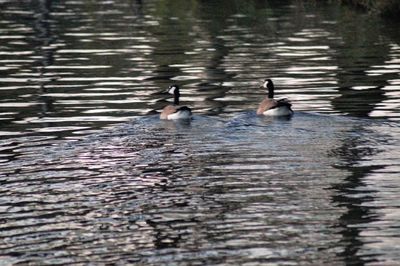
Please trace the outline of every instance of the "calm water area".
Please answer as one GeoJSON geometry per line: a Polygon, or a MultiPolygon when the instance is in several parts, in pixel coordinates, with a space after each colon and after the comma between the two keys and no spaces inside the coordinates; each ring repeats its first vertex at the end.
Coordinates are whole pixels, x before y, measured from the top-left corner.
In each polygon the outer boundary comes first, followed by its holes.
{"type": "Polygon", "coordinates": [[[400,265],[400,22],[387,20],[331,1],[195,0],[64,0],[0,0],[0,265],[346,265],[400,265]],[[274,80],[277,98],[290,98],[295,112],[294,117],[277,119],[256,116],[255,110],[267,92],[259,87],[266,77],[274,80]],[[173,83],[181,85],[181,102],[192,108],[194,115],[191,121],[161,121],[157,113],[173,99],[163,93],[173,83]]]}

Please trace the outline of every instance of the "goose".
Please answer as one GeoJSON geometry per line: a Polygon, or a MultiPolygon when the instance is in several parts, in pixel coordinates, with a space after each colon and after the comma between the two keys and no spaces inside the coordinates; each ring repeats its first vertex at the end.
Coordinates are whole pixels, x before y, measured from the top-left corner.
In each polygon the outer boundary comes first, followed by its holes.
{"type": "Polygon", "coordinates": [[[180,95],[179,86],[177,85],[172,85],[168,88],[167,92],[170,94],[174,95],[174,103],[172,106],[171,104],[164,107],[160,115],[160,119],[167,120],[186,119],[190,119],[192,115],[191,109],[189,107],[185,106],[179,106],[179,99],[180,95]]]}
{"type": "Polygon", "coordinates": [[[261,87],[261,88],[268,89],[268,96],[260,103],[258,108],[257,111],[257,115],[274,116],[289,116],[293,115],[293,110],[291,109],[291,105],[290,101],[285,98],[286,99],[275,100],[274,97],[274,85],[271,79],[266,79],[263,83],[261,87]]]}

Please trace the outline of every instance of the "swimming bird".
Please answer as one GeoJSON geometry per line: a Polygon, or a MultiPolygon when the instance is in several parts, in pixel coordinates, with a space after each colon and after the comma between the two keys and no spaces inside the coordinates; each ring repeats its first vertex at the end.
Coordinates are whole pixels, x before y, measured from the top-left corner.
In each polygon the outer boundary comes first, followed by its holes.
{"type": "Polygon", "coordinates": [[[192,115],[191,109],[189,107],[185,106],[179,106],[179,99],[180,95],[179,86],[177,85],[172,85],[168,88],[167,92],[170,94],[174,95],[174,103],[172,106],[171,104],[164,107],[160,115],[160,119],[168,120],[185,119],[190,119],[192,115]]]}
{"type": "Polygon", "coordinates": [[[274,97],[274,85],[271,79],[266,79],[261,87],[261,88],[268,89],[268,96],[260,103],[258,108],[257,111],[257,115],[276,116],[289,116],[293,114],[293,110],[291,109],[291,105],[290,101],[285,98],[286,99],[275,100],[274,97]]]}

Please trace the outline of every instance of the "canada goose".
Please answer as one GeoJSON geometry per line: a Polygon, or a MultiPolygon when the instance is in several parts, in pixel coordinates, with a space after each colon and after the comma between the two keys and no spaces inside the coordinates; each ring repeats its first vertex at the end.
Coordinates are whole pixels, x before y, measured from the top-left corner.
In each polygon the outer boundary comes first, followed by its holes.
{"type": "Polygon", "coordinates": [[[289,116],[293,114],[293,110],[291,108],[291,104],[289,100],[285,99],[276,100],[272,97],[274,97],[274,87],[273,83],[271,79],[266,79],[261,87],[261,88],[268,89],[268,96],[260,103],[258,108],[257,111],[257,115],[276,116],[289,116]]]}
{"type": "Polygon", "coordinates": [[[168,89],[167,93],[174,95],[174,103],[172,106],[171,104],[164,107],[160,115],[160,119],[168,120],[183,119],[190,119],[192,115],[191,109],[189,107],[185,106],[179,106],[179,99],[180,95],[179,86],[177,85],[171,85],[168,89]]]}

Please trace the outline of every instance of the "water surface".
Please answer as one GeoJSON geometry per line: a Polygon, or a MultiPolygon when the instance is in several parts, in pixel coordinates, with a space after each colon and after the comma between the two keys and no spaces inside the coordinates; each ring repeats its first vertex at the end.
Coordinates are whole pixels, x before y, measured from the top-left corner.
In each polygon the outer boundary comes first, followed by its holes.
{"type": "Polygon", "coordinates": [[[398,25],[336,4],[292,1],[155,1],[6,1],[0,1],[0,257],[3,264],[67,264],[108,263],[158,265],[256,264],[299,265],[393,265],[398,261],[399,193],[399,129],[400,53],[398,25]],[[275,96],[291,98],[296,114],[290,119],[257,118],[254,111],[266,92],[258,87],[264,78],[273,78],[277,89],[275,96]],[[195,115],[190,123],[160,121],[156,113],[172,99],[160,93],[173,83],[181,84],[182,102],[192,107],[195,115]]]}

